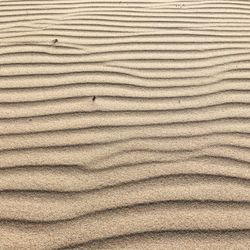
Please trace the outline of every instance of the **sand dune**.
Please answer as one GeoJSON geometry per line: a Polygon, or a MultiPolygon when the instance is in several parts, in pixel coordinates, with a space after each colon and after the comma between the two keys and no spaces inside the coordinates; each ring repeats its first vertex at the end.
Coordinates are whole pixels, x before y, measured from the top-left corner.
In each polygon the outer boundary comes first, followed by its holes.
{"type": "Polygon", "coordinates": [[[0,236],[0,249],[208,249],[250,249],[250,29],[250,3],[246,0],[143,0],[139,1],[73,0],[0,0],[0,236]]]}

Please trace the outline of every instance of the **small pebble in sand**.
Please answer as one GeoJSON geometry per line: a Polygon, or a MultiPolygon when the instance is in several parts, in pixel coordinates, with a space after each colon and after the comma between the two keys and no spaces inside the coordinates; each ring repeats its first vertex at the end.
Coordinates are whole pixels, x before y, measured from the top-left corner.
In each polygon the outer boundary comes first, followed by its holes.
{"type": "Polygon", "coordinates": [[[54,39],[53,42],[53,44],[56,44],[58,41],[58,39],[54,39]]]}
{"type": "Polygon", "coordinates": [[[93,96],[92,99],[93,103],[96,99],[96,96],[93,96]]]}

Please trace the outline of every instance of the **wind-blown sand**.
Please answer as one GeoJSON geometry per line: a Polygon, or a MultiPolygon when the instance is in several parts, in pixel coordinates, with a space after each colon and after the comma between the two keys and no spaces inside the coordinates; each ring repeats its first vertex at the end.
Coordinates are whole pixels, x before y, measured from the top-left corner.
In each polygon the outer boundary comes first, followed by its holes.
{"type": "Polygon", "coordinates": [[[250,41],[250,2],[246,0],[159,0],[127,1],[85,0],[0,0],[0,249],[114,249],[147,249],[250,249],[250,41]]]}

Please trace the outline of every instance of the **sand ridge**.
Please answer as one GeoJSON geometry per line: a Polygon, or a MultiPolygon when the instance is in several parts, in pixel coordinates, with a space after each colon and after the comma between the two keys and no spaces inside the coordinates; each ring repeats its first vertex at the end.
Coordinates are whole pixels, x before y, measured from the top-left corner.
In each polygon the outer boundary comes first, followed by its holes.
{"type": "Polygon", "coordinates": [[[0,236],[0,249],[159,249],[250,249],[250,84],[250,3],[245,0],[143,0],[139,1],[125,0],[71,0],[0,0],[0,236]]]}

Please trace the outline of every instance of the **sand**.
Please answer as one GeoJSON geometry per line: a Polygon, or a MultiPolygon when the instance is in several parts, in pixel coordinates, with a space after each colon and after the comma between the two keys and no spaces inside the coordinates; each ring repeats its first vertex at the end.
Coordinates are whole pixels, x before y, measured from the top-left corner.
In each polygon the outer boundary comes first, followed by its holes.
{"type": "Polygon", "coordinates": [[[135,250],[196,249],[250,249],[250,59],[250,2],[246,0],[143,0],[139,1],[93,0],[0,0],[0,249],[34,250],[63,249],[135,250]]]}

